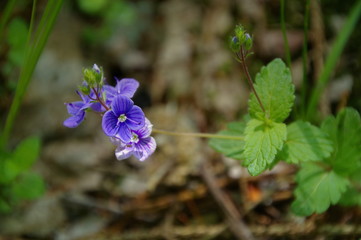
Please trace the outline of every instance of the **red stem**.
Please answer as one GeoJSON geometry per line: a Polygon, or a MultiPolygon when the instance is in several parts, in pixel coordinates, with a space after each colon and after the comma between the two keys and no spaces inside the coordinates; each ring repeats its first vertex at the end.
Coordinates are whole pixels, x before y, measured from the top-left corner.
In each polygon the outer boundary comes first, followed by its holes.
{"type": "Polygon", "coordinates": [[[100,98],[98,94],[98,92],[94,87],[90,88],[93,90],[96,96],[96,100],[106,109],[106,111],[110,110],[110,107],[109,109],[107,105],[106,107],[106,105],[100,98]]]}
{"type": "Polygon", "coordinates": [[[245,73],[249,84],[258,101],[263,112],[266,113],[265,109],[254,87],[254,85],[250,75],[248,71],[247,64],[246,66],[244,52],[242,45],[241,48],[240,53],[240,57],[238,53],[237,54],[238,58],[240,58],[241,64],[245,73]]]}

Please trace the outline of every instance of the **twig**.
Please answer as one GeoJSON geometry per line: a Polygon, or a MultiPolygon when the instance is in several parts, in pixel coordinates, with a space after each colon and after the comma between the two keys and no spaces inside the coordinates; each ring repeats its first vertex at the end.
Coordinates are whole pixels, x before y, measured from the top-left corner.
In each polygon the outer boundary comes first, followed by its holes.
{"type": "Polygon", "coordinates": [[[251,240],[255,239],[253,235],[249,229],[244,223],[241,219],[240,214],[229,197],[218,187],[217,182],[210,170],[210,168],[207,163],[203,163],[201,167],[201,174],[211,193],[217,202],[224,212],[226,216],[230,229],[237,238],[238,239],[251,240]]]}

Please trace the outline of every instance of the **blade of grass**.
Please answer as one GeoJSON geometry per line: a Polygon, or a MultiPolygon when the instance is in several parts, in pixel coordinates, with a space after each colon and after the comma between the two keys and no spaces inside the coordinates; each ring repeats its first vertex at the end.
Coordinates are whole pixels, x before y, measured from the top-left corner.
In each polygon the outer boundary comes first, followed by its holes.
{"type": "Polygon", "coordinates": [[[3,12],[1,17],[0,20],[0,37],[2,37],[5,26],[9,19],[14,7],[15,7],[16,0],[10,0],[6,5],[3,12]]]}
{"type": "Polygon", "coordinates": [[[21,71],[14,98],[7,116],[4,129],[0,139],[0,149],[4,149],[6,146],[11,132],[14,124],[15,119],[22,101],[25,93],[29,84],[36,65],[39,59],[40,55],[44,48],[58,14],[62,5],[63,0],[49,0],[47,4],[42,17],[33,37],[32,36],[32,31],[34,23],[34,16],[35,10],[36,0],[34,1],[32,16],[30,27],[29,35],[26,47],[26,51],[23,65],[21,71]]]}
{"type": "Polygon", "coordinates": [[[291,69],[291,57],[289,45],[286,31],[285,14],[285,0],[281,0],[281,26],[283,37],[284,42],[285,58],[287,66],[291,69]]]}
{"type": "Polygon", "coordinates": [[[314,120],[316,111],[317,104],[323,91],[330,79],[330,75],[331,75],[338,60],[344,48],[346,43],[355,27],[358,20],[361,14],[361,0],[358,0],[354,5],[341,31],[338,35],[332,47],[328,57],[327,57],[325,65],[323,70],[319,78],[315,88],[313,89],[306,113],[306,120],[314,120]]]}
{"type": "Polygon", "coordinates": [[[304,33],[303,50],[302,54],[303,62],[303,77],[301,93],[301,105],[302,117],[305,118],[306,104],[307,93],[308,87],[307,81],[308,65],[308,36],[309,26],[310,16],[309,18],[310,12],[310,0],[307,0],[306,3],[305,7],[304,24],[304,33]]]}

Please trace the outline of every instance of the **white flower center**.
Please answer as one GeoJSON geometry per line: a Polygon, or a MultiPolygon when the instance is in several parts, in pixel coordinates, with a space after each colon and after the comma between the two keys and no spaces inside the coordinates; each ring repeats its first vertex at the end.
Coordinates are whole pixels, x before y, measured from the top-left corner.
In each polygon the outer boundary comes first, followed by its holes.
{"type": "Polygon", "coordinates": [[[138,135],[133,132],[132,133],[131,142],[137,143],[139,140],[139,139],[138,135]]]}
{"type": "Polygon", "coordinates": [[[127,118],[125,114],[121,114],[118,118],[118,121],[120,122],[124,122],[128,119],[127,118]]]}

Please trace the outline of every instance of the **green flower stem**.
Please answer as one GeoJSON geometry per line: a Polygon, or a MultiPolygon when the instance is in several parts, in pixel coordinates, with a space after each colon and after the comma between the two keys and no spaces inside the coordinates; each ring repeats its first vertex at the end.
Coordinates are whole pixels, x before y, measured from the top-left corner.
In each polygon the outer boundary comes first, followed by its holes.
{"type": "Polygon", "coordinates": [[[178,136],[194,137],[203,138],[212,138],[221,139],[236,140],[240,140],[240,141],[244,140],[244,137],[242,136],[238,136],[222,135],[214,134],[202,133],[198,133],[180,132],[175,132],[162,130],[153,128],[152,133],[165,134],[163,135],[178,136]]]}
{"type": "Polygon", "coordinates": [[[266,113],[265,109],[254,87],[254,85],[248,70],[248,68],[245,62],[245,55],[244,51],[243,46],[241,46],[240,55],[240,57],[238,53],[237,55],[240,59],[241,64],[246,75],[246,77],[250,86],[258,101],[263,112],[266,113]]]}
{"type": "Polygon", "coordinates": [[[343,49],[344,49],[345,45],[356,25],[361,14],[361,0],[358,0],[351,9],[352,9],[341,31],[338,35],[335,42],[332,46],[330,53],[326,60],[324,68],[319,78],[316,86],[313,90],[311,96],[306,113],[306,119],[310,120],[311,119],[315,118],[316,108],[322,93],[328,82],[337,62],[339,59],[343,49]]]}
{"type": "Polygon", "coordinates": [[[284,42],[285,57],[286,61],[288,67],[291,68],[291,57],[289,45],[287,36],[286,32],[285,15],[285,0],[281,0],[281,26],[284,42]]]}

